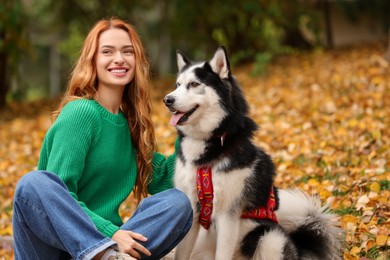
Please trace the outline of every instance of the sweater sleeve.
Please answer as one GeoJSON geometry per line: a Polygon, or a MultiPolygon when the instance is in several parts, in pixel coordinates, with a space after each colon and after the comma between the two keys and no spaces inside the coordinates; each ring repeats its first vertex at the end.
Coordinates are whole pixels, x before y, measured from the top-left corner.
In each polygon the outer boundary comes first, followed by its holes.
{"type": "Polygon", "coordinates": [[[65,106],[57,119],[46,135],[42,148],[38,168],[40,170],[46,170],[57,174],[66,185],[71,195],[79,204],[90,217],[98,229],[100,231],[107,236],[112,236],[119,228],[107,220],[101,217],[88,209],[87,205],[78,199],[78,183],[83,173],[86,157],[90,148],[96,140],[100,133],[99,116],[98,112],[86,102],[80,101],[78,102],[72,102],[65,106]]]}
{"type": "Polygon", "coordinates": [[[155,152],[152,163],[153,171],[152,179],[148,186],[148,192],[152,195],[165,190],[173,187],[173,177],[175,165],[175,160],[176,156],[174,153],[167,158],[162,154],[155,152]]]}
{"type": "Polygon", "coordinates": [[[159,153],[155,153],[152,161],[153,173],[152,180],[148,186],[148,192],[153,195],[153,194],[169,189],[173,187],[173,178],[175,170],[176,154],[179,150],[179,138],[177,138],[175,142],[175,152],[171,155],[166,158],[165,156],[159,153]]]}

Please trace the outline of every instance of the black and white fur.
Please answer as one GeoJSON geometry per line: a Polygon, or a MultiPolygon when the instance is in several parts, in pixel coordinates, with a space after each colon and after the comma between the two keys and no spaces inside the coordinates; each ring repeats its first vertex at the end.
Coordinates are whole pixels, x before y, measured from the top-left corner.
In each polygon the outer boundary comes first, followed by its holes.
{"type": "Polygon", "coordinates": [[[176,164],[174,182],[176,187],[186,193],[190,199],[194,210],[194,220],[191,230],[177,248],[175,258],[179,260],[196,259],[209,260],[250,259],[286,260],[301,259],[340,259],[339,229],[333,220],[334,216],[326,211],[317,198],[310,197],[297,190],[278,190],[275,195],[280,205],[276,213],[280,224],[267,220],[240,219],[242,211],[264,206],[267,202],[270,188],[273,184],[275,173],[275,167],[270,156],[253,144],[252,137],[258,126],[248,115],[248,105],[240,88],[232,74],[225,49],[220,47],[209,62],[193,62],[186,58],[181,52],[177,52],[178,73],[175,90],[164,97],[164,102],[173,114],[171,123],[177,127],[180,143],[176,164]],[[214,193],[212,223],[209,230],[205,230],[198,222],[199,215],[196,182],[196,173],[198,166],[208,165],[212,167],[214,193]]]}

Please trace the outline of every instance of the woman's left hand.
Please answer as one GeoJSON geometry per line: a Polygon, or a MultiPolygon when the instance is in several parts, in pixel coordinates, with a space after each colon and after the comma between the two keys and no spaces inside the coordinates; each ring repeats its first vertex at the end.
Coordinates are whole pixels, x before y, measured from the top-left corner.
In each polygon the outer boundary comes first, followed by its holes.
{"type": "Polygon", "coordinates": [[[140,252],[150,257],[151,253],[151,252],[142,245],[136,241],[140,241],[144,242],[148,239],[142,235],[141,234],[130,231],[124,230],[118,230],[112,237],[112,239],[116,242],[117,242],[120,252],[126,253],[140,260],[141,256],[140,252]]]}

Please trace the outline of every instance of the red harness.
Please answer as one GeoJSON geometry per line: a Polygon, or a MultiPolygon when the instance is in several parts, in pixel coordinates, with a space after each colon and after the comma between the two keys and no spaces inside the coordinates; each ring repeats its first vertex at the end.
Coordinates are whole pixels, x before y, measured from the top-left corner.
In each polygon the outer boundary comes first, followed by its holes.
{"type": "MultiPolygon", "coordinates": [[[[211,221],[211,216],[213,209],[213,191],[212,174],[211,167],[205,166],[197,169],[197,176],[196,181],[198,197],[201,206],[200,211],[199,221],[202,226],[207,230],[209,229],[211,221]]],[[[268,219],[274,222],[278,223],[278,221],[275,212],[276,204],[273,187],[271,187],[270,195],[266,206],[257,208],[249,211],[244,211],[241,216],[241,218],[262,219],[268,219]]]]}

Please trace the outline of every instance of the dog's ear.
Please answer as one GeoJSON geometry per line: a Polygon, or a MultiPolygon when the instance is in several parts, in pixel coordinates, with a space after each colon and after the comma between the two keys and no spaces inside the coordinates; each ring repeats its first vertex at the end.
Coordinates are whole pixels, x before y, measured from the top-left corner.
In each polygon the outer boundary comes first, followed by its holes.
{"type": "Polygon", "coordinates": [[[209,62],[210,65],[213,71],[221,77],[219,78],[225,79],[223,78],[228,78],[230,73],[230,68],[229,61],[227,57],[225,48],[221,45],[216,51],[213,57],[209,62]]]}
{"type": "Polygon", "coordinates": [[[180,71],[187,65],[191,63],[189,59],[185,57],[183,53],[181,51],[177,50],[176,53],[177,58],[177,62],[178,70],[180,71]]]}

